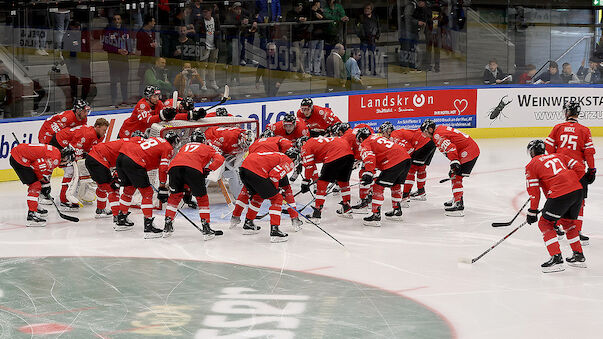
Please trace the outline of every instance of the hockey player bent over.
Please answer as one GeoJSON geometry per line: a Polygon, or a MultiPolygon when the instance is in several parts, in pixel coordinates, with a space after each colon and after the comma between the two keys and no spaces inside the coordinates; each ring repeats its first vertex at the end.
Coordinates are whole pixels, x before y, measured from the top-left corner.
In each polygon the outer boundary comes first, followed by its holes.
{"type": "Polygon", "coordinates": [[[38,138],[40,143],[48,144],[54,135],[60,131],[67,128],[71,128],[87,124],[87,116],[91,109],[88,103],[81,99],[76,99],[72,110],[67,110],[59,114],[54,115],[46,120],[40,129],[38,138]]]}
{"type": "Polygon", "coordinates": [[[12,149],[9,161],[22,183],[28,186],[28,191],[27,200],[28,210],[26,222],[26,226],[45,226],[46,222],[45,218],[48,214],[47,210],[38,207],[38,197],[42,189],[42,184],[48,184],[45,189],[48,197],[50,194],[50,177],[54,169],[60,165],[65,166],[75,160],[75,152],[73,148],[69,146],[60,150],[55,147],[50,145],[34,144],[20,144],[12,149]]]}
{"type": "Polygon", "coordinates": [[[339,118],[334,114],[330,108],[326,107],[315,106],[311,98],[304,98],[301,102],[300,108],[297,112],[297,117],[305,123],[310,133],[310,137],[314,137],[326,134],[329,127],[338,122],[341,122],[339,118]]]}
{"type": "Polygon", "coordinates": [[[450,170],[449,175],[451,179],[453,198],[451,201],[444,203],[445,207],[445,215],[450,216],[460,217],[464,216],[463,185],[463,177],[468,177],[474,167],[480,153],[478,145],[472,138],[456,129],[443,125],[437,126],[433,121],[428,119],[423,122],[420,128],[424,136],[432,139],[437,147],[450,161],[450,170]]]}
{"type": "Polygon", "coordinates": [[[565,259],[570,266],[585,268],[586,266],[578,231],[576,223],[582,203],[583,196],[582,187],[578,179],[584,172],[584,166],[577,161],[563,154],[553,154],[545,155],[545,143],[541,140],[533,140],[527,145],[527,150],[532,159],[525,168],[527,190],[531,200],[526,221],[530,224],[538,222],[538,226],[542,233],[547,250],[551,256],[550,260],[541,265],[542,271],[546,273],[564,270],[561,252],[554,226],[557,221],[563,226],[568,241],[573,252],[573,256],[565,259]],[[541,188],[547,199],[542,210],[542,216],[537,220],[541,188]]]}
{"type": "Polygon", "coordinates": [[[190,142],[183,146],[171,162],[168,171],[170,193],[166,209],[164,230],[163,237],[169,237],[173,232],[173,222],[175,218],[178,206],[183,197],[186,184],[190,189],[192,194],[196,199],[202,226],[202,232],[205,240],[209,240],[215,237],[216,232],[210,228],[210,218],[209,201],[206,189],[206,178],[210,171],[218,169],[224,163],[224,157],[217,152],[213,147],[205,144],[206,141],[204,133],[200,130],[195,130],[191,135],[190,142]]]}
{"type": "Polygon", "coordinates": [[[308,137],[310,135],[305,123],[301,120],[297,118],[294,114],[290,113],[285,116],[282,120],[277,122],[269,125],[265,128],[272,130],[276,136],[280,136],[286,138],[291,141],[294,142],[301,137],[308,137]]]}
{"type": "Polygon", "coordinates": [[[386,218],[394,220],[401,220],[402,212],[400,204],[402,192],[401,185],[406,177],[411,164],[410,157],[407,152],[403,147],[384,137],[375,134],[371,135],[368,128],[362,128],[357,133],[357,140],[360,144],[360,152],[366,171],[362,178],[362,183],[367,185],[372,183],[375,169],[381,170],[381,173],[372,185],[373,198],[372,199],[372,215],[364,218],[364,225],[377,227],[381,226],[381,209],[384,199],[384,188],[389,186],[391,190],[393,210],[385,213],[386,218]]]}

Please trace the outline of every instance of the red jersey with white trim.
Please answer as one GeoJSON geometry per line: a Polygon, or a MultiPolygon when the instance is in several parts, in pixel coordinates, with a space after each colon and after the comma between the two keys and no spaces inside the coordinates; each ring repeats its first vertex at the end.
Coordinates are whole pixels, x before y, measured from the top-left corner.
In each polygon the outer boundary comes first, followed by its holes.
{"type": "MultiPolygon", "coordinates": [[[[189,111],[185,109],[178,105],[178,101],[182,101],[182,97],[177,100],[177,104],[176,110],[177,108],[177,113],[173,120],[188,120],[189,116],[188,117],[189,111]]],[[[163,102],[163,108],[172,107],[173,107],[173,98],[171,98],[163,102]]]]}
{"type": "Polygon", "coordinates": [[[52,175],[54,168],[58,167],[61,160],[61,154],[57,147],[44,144],[27,144],[23,143],[18,145],[11,150],[11,155],[15,161],[24,166],[32,168],[40,181],[43,177],[52,175]]]}
{"type": "Polygon", "coordinates": [[[92,147],[92,148],[88,155],[92,157],[107,168],[111,168],[116,166],[116,161],[119,154],[121,148],[125,143],[129,142],[140,143],[145,140],[140,137],[135,137],[131,138],[127,138],[119,139],[112,141],[100,143],[92,147]]]}
{"type": "Polygon", "coordinates": [[[309,131],[307,128],[305,123],[301,119],[296,119],[294,130],[289,135],[286,131],[284,127],[284,123],[282,120],[267,126],[267,129],[271,129],[274,132],[275,136],[280,136],[288,139],[294,141],[303,136],[309,137],[309,131]]]}
{"type": "Polygon", "coordinates": [[[429,138],[425,137],[420,129],[411,130],[407,129],[400,129],[392,131],[390,137],[392,140],[406,148],[410,156],[417,150],[421,148],[427,144],[430,140],[429,138]]]}
{"type": "Polygon", "coordinates": [[[410,158],[405,148],[386,138],[377,134],[373,134],[363,141],[360,146],[360,153],[366,171],[374,173],[375,169],[384,170],[388,169],[400,163],[405,160],[410,158]]]}
{"type": "Polygon", "coordinates": [[[374,132],[373,128],[368,125],[364,124],[358,124],[357,126],[352,129],[350,129],[346,130],[342,136],[343,139],[346,140],[352,149],[352,151],[356,160],[361,160],[359,145],[356,139],[356,135],[358,130],[361,128],[366,127],[370,130],[371,134],[375,133],[374,132]]]}
{"type": "Polygon", "coordinates": [[[308,119],[302,112],[300,108],[297,112],[297,118],[302,121],[304,121],[308,130],[325,130],[337,122],[341,122],[339,118],[334,114],[330,108],[313,105],[312,113],[308,119]]]}
{"type": "Polygon", "coordinates": [[[546,151],[550,154],[555,153],[559,153],[564,154],[582,163],[586,162],[588,168],[595,168],[594,158],[595,150],[592,140],[590,129],[573,120],[571,120],[556,125],[545,140],[546,151]]]}
{"type": "MultiPolygon", "coordinates": [[[[215,110],[214,112],[208,112],[205,117],[206,118],[213,117],[217,117],[215,110]]],[[[227,116],[232,117],[233,115],[229,113],[228,112],[227,116]]]]}
{"type": "Polygon", "coordinates": [[[257,153],[251,153],[246,157],[241,166],[241,167],[249,170],[263,178],[269,179],[277,186],[279,181],[288,173],[294,169],[294,165],[291,159],[283,153],[275,152],[261,152],[257,153]]]}
{"type": "Polygon", "coordinates": [[[71,128],[87,124],[87,119],[78,120],[73,110],[67,110],[63,112],[52,116],[45,121],[40,129],[38,138],[40,143],[49,143],[53,136],[60,131],[66,128],[71,128]]]}
{"type": "Polygon", "coordinates": [[[293,145],[291,141],[283,137],[277,136],[257,139],[249,148],[249,153],[266,152],[276,152],[285,153],[293,145]]]}
{"type": "Polygon", "coordinates": [[[216,147],[222,151],[222,154],[235,154],[241,151],[239,144],[239,139],[242,133],[245,133],[245,130],[237,127],[211,127],[205,130],[205,134],[206,138],[212,146],[216,147]]]}
{"type": "Polygon", "coordinates": [[[159,169],[159,180],[161,183],[165,183],[167,178],[167,170],[174,152],[172,145],[164,139],[159,137],[151,137],[140,143],[130,142],[125,143],[120,150],[121,153],[129,157],[136,163],[144,168],[148,171],[156,169],[159,169]]]}
{"type": "Polygon", "coordinates": [[[224,162],[224,157],[216,150],[212,147],[206,144],[195,142],[189,142],[181,148],[179,150],[170,163],[168,170],[176,166],[184,166],[196,169],[200,172],[206,172],[207,169],[213,171],[219,168],[224,162]]]}
{"type": "Polygon", "coordinates": [[[448,126],[440,125],[436,127],[433,136],[433,140],[437,148],[451,161],[458,161],[462,164],[474,159],[480,154],[480,150],[476,142],[469,136],[454,128],[448,126]]]}
{"type": "Polygon", "coordinates": [[[525,168],[527,190],[530,196],[531,202],[530,209],[537,210],[539,205],[540,193],[541,188],[546,198],[555,198],[583,188],[578,179],[584,174],[584,165],[581,163],[563,154],[554,153],[547,155],[540,155],[533,157],[525,168]]]}
{"type": "Polygon", "coordinates": [[[159,100],[156,105],[153,106],[146,98],[142,98],[135,107],[130,117],[125,120],[119,132],[118,136],[121,138],[130,137],[133,132],[138,131],[145,132],[153,124],[161,121],[159,114],[164,107],[163,102],[159,100]]]}
{"type": "Polygon", "coordinates": [[[353,155],[350,145],[345,139],[338,137],[321,137],[310,138],[301,148],[301,157],[305,172],[305,177],[315,179],[316,167],[316,163],[329,163],[348,155],[353,155]]]}
{"type": "Polygon", "coordinates": [[[98,136],[93,126],[77,126],[76,128],[64,129],[56,134],[56,140],[63,148],[70,144],[75,150],[77,156],[90,152],[93,146],[101,142],[103,138],[99,137],[98,136]]]}

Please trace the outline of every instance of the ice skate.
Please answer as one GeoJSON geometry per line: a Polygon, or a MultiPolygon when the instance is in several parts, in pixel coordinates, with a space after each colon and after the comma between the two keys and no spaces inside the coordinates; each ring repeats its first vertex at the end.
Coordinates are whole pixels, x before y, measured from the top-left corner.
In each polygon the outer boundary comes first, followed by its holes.
{"type": "Polygon", "coordinates": [[[421,201],[426,201],[427,199],[427,195],[424,188],[421,188],[416,191],[411,193],[410,195],[410,199],[412,200],[421,201]]]}
{"type": "Polygon", "coordinates": [[[544,273],[550,273],[555,272],[564,271],[565,269],[563,262],[563,259],[561,254],[557,254],[553,256],[552,256],[549,260],[541,265],[542,271],[544,273]]]}
{"type": "Polygon", "coordinates": [[[240,216],[231,216],[230,223],[230,224],[229,228],[232,229],[238,226],[239,223],[240,225],[241,220],[240,216]]]}
{"type": "Polygon", "coordinates": [[[566,258],[566,262],[567,262],[569,266],[581,268],[587,268],[587,266],[585,262],[585,258],[583,254],[584,253],[574,251],[572,257],[568,258],[566,258]]]}
{"type": "Polygon", "coordinates": [[[586,246],[589,245],[589,237],[584,235],[580,232],[579,234],[580,240],[582,246],[586,246]]]}
{"type": "Polygon", "coordinates": [[[118,215],[114,219],[115,224],[114,229],[116,231],[124,231],[131,230],[134,224],[133,222],[128,219],[130,212],[126,214],[124,214],[120,211],[118,215]]]}
{"type": "Polygon", "coordinates": [[[207,221],[203,220],[202,221],[202,228],[203,240],[206,241],[213,239],[216,236],[217,232],[211,229],[209,224],[207,221]]]}
{"type": "Polygon", "coordinates": [[[52,205],[52,198],[50,195],[46,195],[40,194],[39,197],[39,204],[44,205],[52,205]]]}
{"type": "Polygon", "coordinates": [[[110,210],[102,209],[97,208],[95,212],[95,217],[96,219],[107,218],[112,217],[112,213],[110,210]]]}
{"type": "Polygon", "coordinates": [[[337,215],[338,216],[342,218],[352,219],[353,218],[352,211],[352,207],[348,204],[350,203],[342,203],[340,208],[336,211],[337,215]]]}
{"type": "Polygon", "coordinates": [[[454,202],[452,206],[450,207],[445,208],[445,214],[446,216],[457,217],[464,217],[464,204],[462,199],[459,201],[454,202]]]}
{"type": "Polygon", "coordinates": [[[394,221],[400,221],[402,220],[402,216],[403,214],[399,202],[393,209],[392,211],[385,212],[385,214],[384,214],[386,219],[394,221]]]}
{"type": "Polygon", "coordinates": [[[452,207],[454,203],[454,200],[452,199],[444,203],[444,206],[447,207],[452,207]]]}
{"type": "Polygon", "coordinates": [[[26,222],[26,226],[29,227],[42,227],[46,226],[46,220],[40,217],[37,213],[37,212],[32,211],[28,211],[26,222]]]}
{"type": "Polygon", "coordinates": [[[359,214],[367,214],[369,211],[368,207],[369,207],[370,200],[368,197],[363,199],[357,204],[350,207],[352,208],[352,213],[359,214]]]}
{"type": "Polygon", "coordinates": [[[165,217],[165,222],[163,232],[163,237],[166,238],[172,236],[174,231],[173,224],[173,219],[169,217],[165,217]]]}
{"type": "Polygon", "coordinates": [[[153,224],[154,218],[144,218],[144,238],[147,239],[158,238],[163,236],[163,230],[161,229],[156,228],[153,224]]]}
{"type": "Polygon", "coordinates": [[[286,242],[288,239],[288,234],[283,232],[279,230],[279,226],[277,225],[271,225],[270,238],[271,243],[286,242]]]}
{"type": "Polygon", "coordinates": [[[243,234],[246,235],[251,235],[259,233],[261,227],[254,224],[253,220],[247,219],[245,219],[245,222],[243,226],[243,234]]]}
{"type": "Polygon", "coordinates": [[[301,230],[302,228],[303,222],[298,218],[300,217],[295,217],[297,218],[292,218],[291,220],[294,232],[297,232],[301,230]]]}
{"type": "Polygon", "coordinates": [[[36,213],[37,216],[43,219],[46,219],[47,215],[48,215],[48,211],[45,209],[38,207],[36,213]]]}
{"type": "Polygon", "coordinates": [[[77,204],[69,202],[61,202],[59,206],[59,210],[62,212],[75,212],[79,211],[79,204],[77,204]]]}
{"type": "Polygon", "coordinates": [[[314,213],[306,215],[306,218],[310,219],[313,222],[317,224],[320,224],[321,216],[321,209],[318,209],[312,206],[313,212],[314,213]]]}
{"type": "Polygon", "coordinates": [[[367,226],[376,227],[380,227],[381,225],[381,219],[380,210],[378,210],[371,215],[362,219],[364,220],[363,225],[367,226]]]}

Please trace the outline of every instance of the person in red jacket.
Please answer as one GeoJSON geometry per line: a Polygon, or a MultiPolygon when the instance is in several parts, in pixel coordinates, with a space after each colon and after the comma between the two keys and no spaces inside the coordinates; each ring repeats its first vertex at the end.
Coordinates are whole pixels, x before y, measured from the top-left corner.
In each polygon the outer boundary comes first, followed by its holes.
{"type": "MultiPolygon", "coordinates": [[[[567,121],[556,125],[545,140],[546,150],[548,154],[557,153],[564,154],[577,161],[588,166],[588,170],[579,177],[583,187],[584,199],[587,198],[588,185],[594,182],[596,175],[596,171],[594,158],[595,150],[592,140],[591,133],[589,128],[580,124],[577,120],[581,110],[579,103],[572,101],[565,104],[563,109],[567,121]]],[[[583,245],[587,245],[589,238],[581,233],[583,222],[582,218],[585,201],[583,201],[583,205],[580,210],[579,217],[576,223],[576,226],[580,234],[580,239],[583,245]]],[[[556,226],[559,235],[563,235],[563,232],[556,226]]]]}
{"type": "Polygon", "coordinates": [[[221,235],[222,231],[216,232],[210,228],[210,219],[209,200],[206,188],[206,178],[210,171],[217,170],[224,162],[224,157],[212,147],[206,144],[205,134],[198,129],[191,134],[190,142],[183,146],[172,160],[168,169],[170,193],[166,209],[164,230],[163,236],[168,237],[172,235],[173,231],[173,224],[179,204],[183,197],[186,185],[191,190],[192,194],[196,198],[200,216],[204,240],[209,240],[214,238],[216,234],[221,235]]]}
{"type": "Polygon", "coordinates": [[[254,139],[254,135],[253,131],[243,129],[236,127],[221,127],[213,126],[215,127],[210,127],[205,130],[205,136],[209,144],[219,149],[222,153],[222,155],[233,155],[246,151],[254,139]]]}
{"type": "MultiPolygon", "coordinates": [[[[296,148],[290,148],[286,154],[278,152],[270,152],[252,153],[248,155],[243,162],[240,169],[240,177],[242,182],[252,198],[252,204],[259,207],[264,199],[269,199],[271,203],[269,210],[271,228],[270,232],[271,242],[282,242],[287,241],[288,235],[279,230],[281,215],[281,206],[283,198],[279,191],[279,181],[289,173],[294,167],[292,159],[295,159],[300,154],[296,148]]],[[[244,234],[257,234],[261,228],[252,222],[257,215],[257,211],[250,208],[247,213],[246,219],[243,228],[244,234]]]]}
{"type": "Polygon", "coordinates": [[[115,227],[116,231],[130,230],[134,223],[127,221],[127,214],[134,192],[138,189],[142,196],[141,208],[144,216],[144,238],[153,238],[162,237],[163,230],[154,227],[152,215],[153,209],[153,192],[147,172],[155,169],[159,169],[159,187],[158,198],[163,204],[168,200],[167,175],[168,166],[173,155],[174,146],[180,142],[180,138],[174,131],[168,131],[164,138],[158,137],[151,137],[140,143],[125,143],[121,149],[116,162],[116,168],[120,182],[124,189],[120,198],[120,210],[115,227]]]}
{"type": "Polygon", "coordinates": [[[469,176],[480,154],[480,150],[476,142],[469,136],[453,128],[442,125],[438,126],[431,120],[427,119],[422,124],[420,128],[424,136],[433,140],[436,146],[450,161],[450,170],[449,175],[451,179],[453,199],[445,203],[445,215],[450,216],[460,217],[464,216],[463,185],[463,177],[469,176]]]}
{"type": "Polygon", "coordinates": [[[330,108],[326,107],[315,106],[311,98],[304,98],[301,102],[300,108],[297,112],[297,117],[301,120],[305,122],[306,126],[310,132],[310,136],[313,137],[326,134],[329,127],[338,122],[341,122],[339,118],[334,114],[330,108]]]}
{"type": "Polygon", "coordinates": [[[54,115],[46,120],[43,124],[39,132],[38,139],[40,143],[47,144],[49,143],[54,135],[60,131],[67,128],[71,128],[87,124],[87,116],[89,113],[91,108],[87,102],[81,99],[76,99],[72,110],[67,110],[59,114],[54,115]]]}
{"type": "Polygon", "coordinates": [[[68,146],[60,150],[53,146],[41,144],[20,144],[12,149],[9,163],[16,173],[22,183],[28,186],[27,202],[28,210],[26,221],[26,226],[45,226],[46,222],[45,217],[49,214],[47,210],[38,207],[38,198],[42,189],[42,185],[46,184],[46,195],[50,197],[50,178],[54,169],[60,165],[66,165],[75,160],[75,152],[73,148],[68,146]]]}
{"type": "Polygon", "coordinates": [[[384,199],[384,188],[388,186],[391,190],[393,210],[385,213],[386,218],[393,220],[401,220],[402,212],[400,204],[402,197],[402,189],[401,185],[406,177],[411,164],[410,157],[405,148],[382,136],[375,134],[371,134],[368,128],[361,128],[357,133],[357,140],[360,145],[360,151],[364,166],[366,171],[361,179],[363,184],[367,185],[372,183],[372,215],[364,218],[364,225],[377,227],[381,226],[381,209],[384,199]],[[381,174],[376,179],[373,184],[374,171],[377,169],[381,170],[381,174]]]}
{"type": "Polygon", "coordinates": [[[291,113],[286,115],[282,120],[277,122],[273,124],[268,125],[267,128],[273,131],[276,136],[280,136],[288,139],[293,142],[294,142],[302,136],[309,137],[310,134],[305,124],[301,119],[297,119],[295,115],[291,113]]]}
{"type": "Polygon", "coordinates": [[[583,198],[582,186],[578,179],[584,172],[584,165],[566,155],[559,153],[545,155],[545,143],[541,140],[533,140],[527,145],[527,150],[532,159],[525,167],[526,183],[527,191],[530,197],[530,207],[528,211],[526,222],[530,224],[538,222],[538,226],[543,235],[543,239],[551,258],[541,265],[543,273],[563,271],[563,260],[555,229],[555,224],[558,220],[565,230],[567,239],[573,252],[573,256],[565,259],[570,266],[585,268],[586,266],[578,231],[576,224],[583,198]],[[547,199],[542,210],[542,216],[538,219],[540,196],[541,189],[547,199]]]}
{"type": "MultiPolygon", "coordinates": [[[[49,144],[55,146],[60,150],[69,145],[75,149],[76,156],[76,160],[82,159],[93,147],[104,139],[109,123],[105,118],[98,118],[95,122],[94,126],[78,126],[73,128],[60,130],[51,140],[49,144]]],[[[79,203],[71,202],[67,197],[67,192],[70,184],[73,178],[74,172],[74,164],[64,168],[64,174],[61,186],[60,199],[60,203],[59,207],[61,211],[75,212],[79,210],[79,203]]]]}
{"type": "Polygon", "coordinates": [[[139,136],[135,136],[131,138],[124,138],[113,141],[100,143],[92,147],[85,159],[85,165],[89,172],[92,180],[97,183],[96,196],[97,206],[95,214],[95,218],[101,218],[113,216],[115,222],[119,213],[119,185],[116,178],[111,169],[115,168],[119,152],[125,143],[130,142],[139,143],[145,141],[139,136]],[[110,211],[106,211],[107,200],[109,201],[110,211]]]}
{"type": "Polygon", "coordinates": [[[342,198],[341,207],[337,212],[337,215],[345,218],[352,218],[350,202],[350,192],[349,181],[354,163],[354,156],[351,148],[347,141],[342,138],[336,137],[321,137],[311,138],[301,147],[301,154],[302,164],[304,168],[304,179],[301,185],[301,192],[305,193],[310,191],[310,187],[315,181],[317,186],[315,206],[312,214],[307,217],[318,223],[320,222],[328,184],[336,182],[340,189],[342,198]],[[316,165],[323,162],[323,165],[319,177],[316,165]]]}

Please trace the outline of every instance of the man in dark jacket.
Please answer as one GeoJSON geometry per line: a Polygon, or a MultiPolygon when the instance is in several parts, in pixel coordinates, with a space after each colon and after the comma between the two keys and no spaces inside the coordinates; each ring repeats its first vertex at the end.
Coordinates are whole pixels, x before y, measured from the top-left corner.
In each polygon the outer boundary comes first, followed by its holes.
{"type": "Polygon", "coordinates": [[[122,20],[121,15],[115,14],[112,19],[112,23],[104,29],[102,38],[103,50],[107,52],[107,57],[109,66],[110,90],[113,105],[118,107],[117,94],[117,83],[120,84],[122,100],[121,104],[127,104],[128,97],[129,56],[134,50],[129,33],[122,25],[122,20]]]}
{"type": "Polygon", "coordinates": [[[280,64],[278,59],[277,46],[272,42],[267,43],[267,51],[266,60],[261,60],[258,65],[256,72],[256,89],[259,89],[260,78],[264,85],[264,90],[267,97],[275,97],[283,82],[287,73],[283,70],[280,69],[280,64]]]}
{"type": "Polygon", "coordinates": [[[286,21],[291,22],[296,22],[296,24],[292,25],[291,40],[292,52],[294,52],[295,56],[291,61],[292,65],[290,70],[297,71],[299,79],[307,78],[310,76],[305,71],[302,48],[309,37],[309,33],[308,30],[310,25],[305,23],[308,19],[307,14],[304,10],[304,6],[302,2],[298,2],[286,15],[286,21]]]}
{"type": "Polygon", "coordinates": [[[364,64],[365,60],[370,63],[367,66],[371,68],[367,70],[365,64],[360,67],[363,72],[369,72],[374,75],[376,75],[376,65],[375,61],[376,51],[376,41],[379,39],[380,35],[379,21],[377,16],[373,12],[373,5],[370,3],[364,6],[363,13],[357,20],[356,31],[360,41],[360,47],[364,54],[364,58],[360,60],[364,64]],[[373,53],[366,54],[367,50],[371,51],[373,53]]]}
{"type": "Polygon", "coordinates": [[[431,38],[431,33],[433,29],[433,23],[431,9],[427,5],[425,0],[417,0],[417,6],[413,12],[412,17],[416,22],[419,32],[422,32],[424,35],[425,47],[425,51],[422,56],[416,59],[421,60],[422,63],[419,68],[421,70],[431,70],[430,62],[427,50],[428,43],[431,38]]]}
{"type": "Polygon", "coordinates": [[[507,81],[503,81],[507,76],[498,65],[496,60],[492,59],[486,67],[483,74],[483,82],[487,85],[491,85],[500,84],[504,82],[509,82],[507,81]]]}

